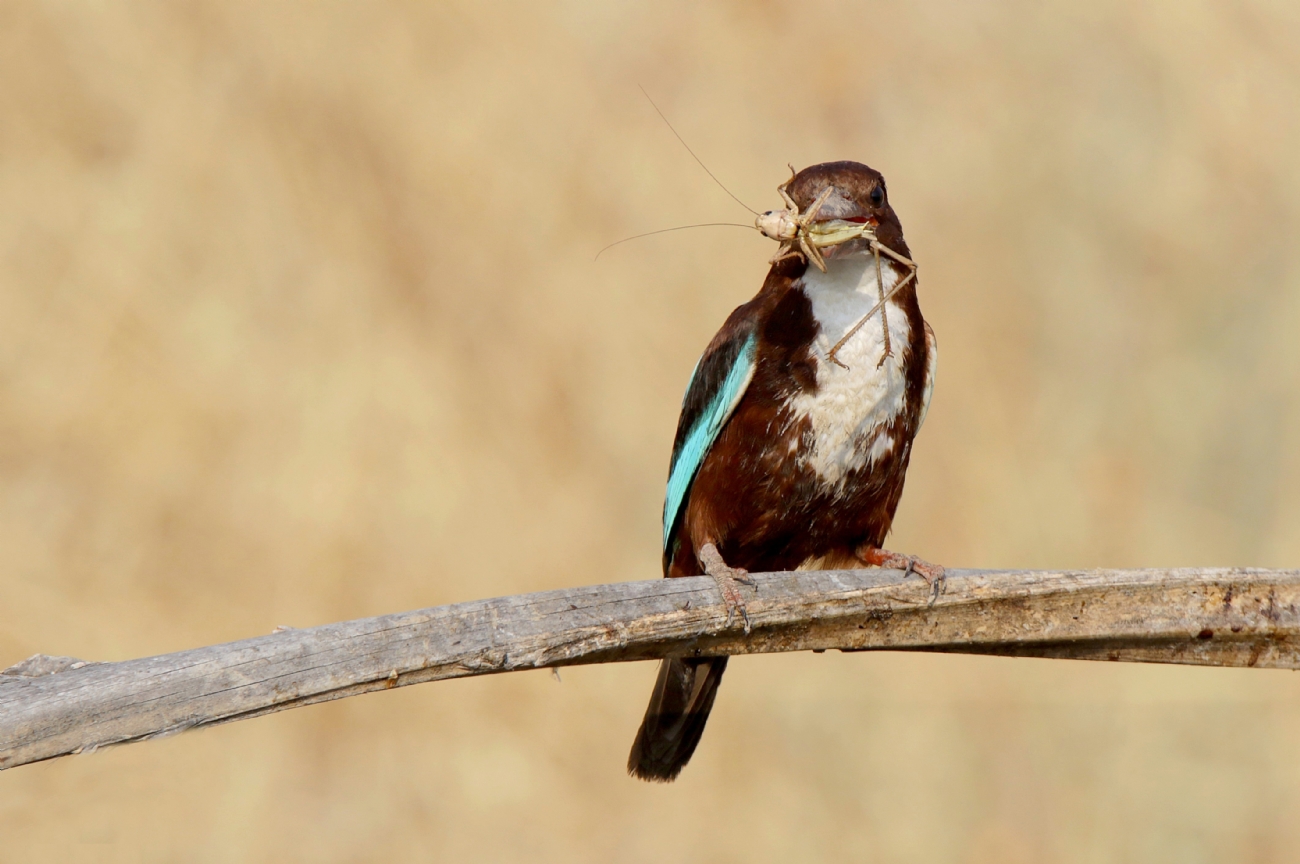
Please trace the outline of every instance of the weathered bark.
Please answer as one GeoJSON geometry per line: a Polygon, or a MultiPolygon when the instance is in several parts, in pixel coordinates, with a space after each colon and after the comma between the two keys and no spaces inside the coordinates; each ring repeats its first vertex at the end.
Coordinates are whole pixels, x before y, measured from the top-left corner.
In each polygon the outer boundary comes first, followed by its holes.
{"type": "Polygon", "coordinates": [[[715,585],[708,577],[601,585],[478,601],[303,629],[292,629],[231,643],[123,662],[92,663],[40,655],[0,673],[0,769],[377,690],[441,679],[545,667],[645,659],[674,655],[738,654],[810,650],[908,650],[1300,669],[1300,570],[1184,569],[1125,571],[949,571],[946,591],[931,607],[926,584],[896,571],[864,570],[755,574],[757,589],[746,592],[752,632],[745,635],[740,619],[729,624],[715,585]]]}

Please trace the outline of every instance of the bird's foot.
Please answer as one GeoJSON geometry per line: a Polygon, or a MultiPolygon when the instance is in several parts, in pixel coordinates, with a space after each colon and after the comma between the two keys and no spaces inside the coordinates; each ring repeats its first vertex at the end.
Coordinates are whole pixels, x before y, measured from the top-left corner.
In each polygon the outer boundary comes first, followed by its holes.
{"type": "Polygon", "coordinates": [[[745,569],[729,567],[713,543],[707,543],[700,549],[699,558],[707,574],[715,580],[727,610],[727,625],[730,626],[738,612],[744,624],[744,631],[747,635],[752,629],[746,606],[739,586],[755,587],[756,583],[748,577],[748,573],[745,569]]]}
{"type": "Polygon", "coordinates": [[[905,577],[914,573],[924,580],[930,588],[930,597],[928,605],[932,606],[946,589],[946,572],[944,567],[924,561],[916,556],[902,554],[864,544],[855,553],[859,559],[869,566],[903,570],[905,577]]]}

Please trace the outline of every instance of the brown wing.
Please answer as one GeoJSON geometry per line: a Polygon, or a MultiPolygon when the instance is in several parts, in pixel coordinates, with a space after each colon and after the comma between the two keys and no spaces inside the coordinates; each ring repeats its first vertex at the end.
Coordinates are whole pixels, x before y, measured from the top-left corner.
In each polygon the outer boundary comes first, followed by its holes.
{"type": "Polygon", "coordinates": [[[933,391],[937,366],[937,341],[933,330],[929,323],[925,322],[924,327],[927,356],[921,408],[917,424],[918,431],[923,424],[928,411],[933,391]]]}

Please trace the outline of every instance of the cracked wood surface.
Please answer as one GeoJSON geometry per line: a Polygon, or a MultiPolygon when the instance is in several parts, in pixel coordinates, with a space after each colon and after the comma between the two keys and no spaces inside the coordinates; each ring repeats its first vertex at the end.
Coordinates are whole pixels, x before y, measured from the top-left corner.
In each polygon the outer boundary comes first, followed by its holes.
{"type": "Polygon", "coordinates": [[[1300,663],[1300,570],[1153,569],[1149,570],[1036,571],[949,570],[946,592],[930,607],[927,585],[891,570],[819,571],[753,574],[757,588],[745,590],[752,632],[746,635],[738,618],[730,625],[713,579],[702,577],[590,586],[476,601],[302,629],[285,629],[260,637],[136,660],[96,663],[39,654],[0,673],[0,769],[364,693],[433,680],[557,666],[649,659],[672,655],[738,654],[814,650],[901,650],[1297,669],[1300,663]]]}

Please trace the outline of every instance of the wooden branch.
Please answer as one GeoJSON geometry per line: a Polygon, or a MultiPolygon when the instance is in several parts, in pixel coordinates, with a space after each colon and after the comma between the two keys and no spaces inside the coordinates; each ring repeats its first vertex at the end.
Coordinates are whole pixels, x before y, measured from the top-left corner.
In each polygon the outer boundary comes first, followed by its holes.
{"type": "Polygon", "coordinates": [[[528,669],[677,656],[819,650],[907,650],[1300,669],[1300,570],[1184,569],[1120,571],[949,571],[946,591],[931,607],[926,584],[894,570],[822,571],[755,574],[756,589],[746,591],[752,632],[746,635],[739,620],[729,625],[716,586],[706,577],[601,585],[478,601],[303,629],[291,629],[236,642],[124,662],[90,663],[40,655],[0,673],[0,769],[378,690],[441,679],[528,669]]]}

